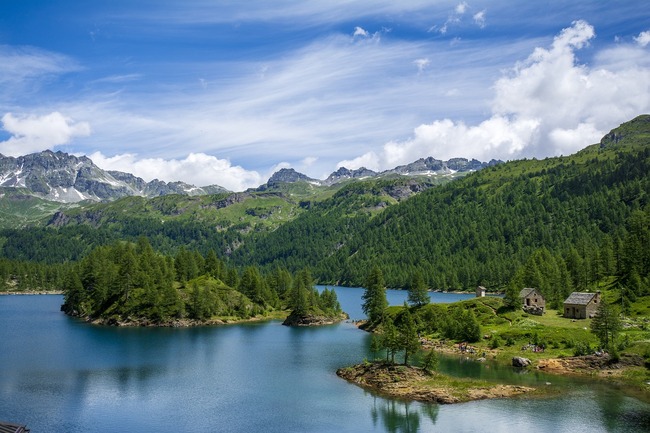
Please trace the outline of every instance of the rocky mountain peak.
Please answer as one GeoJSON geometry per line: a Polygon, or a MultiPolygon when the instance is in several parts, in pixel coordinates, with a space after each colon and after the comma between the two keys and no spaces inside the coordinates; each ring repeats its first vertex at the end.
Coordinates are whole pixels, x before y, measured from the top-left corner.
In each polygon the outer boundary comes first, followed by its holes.
{"type": "MultiPolygon", "coordinates": [[[[127,196],[143,196],[150,197],[174,193],[191,195],[206,194],[205,190],[180,182],[165,183],[157,180],[147,183],[142,179],[131,174],[114,171],[105,171],[98,167],[86,156],[79,157],[59,151],[46,150],[42,152],[21,156],[16,158],[0,156],[0,186],[26,189],[31,194],[47,200],[70,203],[86,200],[99,201],[112,200],[127,196]]],[[[217,191],[218,187],[210,187],[211,193],[217,191]]]]}

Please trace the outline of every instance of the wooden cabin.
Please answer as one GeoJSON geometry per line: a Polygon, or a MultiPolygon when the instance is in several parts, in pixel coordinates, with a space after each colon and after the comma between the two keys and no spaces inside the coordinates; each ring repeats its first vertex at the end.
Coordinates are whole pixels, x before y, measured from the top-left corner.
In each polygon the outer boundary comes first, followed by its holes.
{"type": "Polygon", "coordinates": [[[476,297],[485,297],[486,295],[486,288],[482,286],[478,286],[476,290],[476,297]]]}
{"type": "Polygon", "coordinates": [[[564,318],[581,319],[592,318],[595,314],[601,301],[600,296],[600,292],[592,293],[573,292],[564,302],[564,318]]]}
{"type": "Polygon", "coordinates": [[[522,306],[523,310],[530,314],[539,315],[543,315],[545,308],[545,300],[541,293],[537,289],[533,288],[525,288],[520,291],[519,297],[522,302],[522,306]]]}

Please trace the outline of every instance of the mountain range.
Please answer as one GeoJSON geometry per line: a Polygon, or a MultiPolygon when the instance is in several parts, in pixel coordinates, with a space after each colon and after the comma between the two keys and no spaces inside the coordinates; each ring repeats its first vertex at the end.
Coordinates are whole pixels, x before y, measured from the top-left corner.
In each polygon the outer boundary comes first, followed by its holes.
{"type": "Polygon", "coordinates": [[[164,182],[156,179],[148,183],[142,179],[131,174],[117,171],[105,171],[98,167],[86,156],[79,157],[62,152],[46,151],[18,157],[7,157],[0,154],[0,187],[21,188],[26,193],[46,200],[65,203],[74,203],[86,200],[95,201],[106,201],[128,196],[137,196],[152,197],[169,194],[200,195],[227,191],[219,186],[209,186],[200,188],[181,182],[164,182]]]}
{"type": "MultiPolygon", "coordinates": [[[[11,188],[20,188],[24,193],[49,201],[64,203],[75,203],[83,201],[110,201],[128,196],[155,197],[171,194],[194,196],[230,192],[223,187],[216,185],[199,187],[182,182],[165,182],[157,179],[147,182],[133,174],[116,171],[106,171],[98,167],[86,156],[79,157],[59,151],[55,152],[47,150],[42,152],[18,157],[6,157],[0,154],[0,187],[11,188]]],[[[408,176],[443,176],[474,171],[502,162],[493,160],[488,163],[460,158],[443,161],[429,157],[379,173],[363,168],[352,170],[342,167],[323,180],[313,179],[292,169],[282,169],[271,176],[266,184],[259,187],[260,191],[275,187],[282,183],[293,183],[302,181],[321,186],[330,186],[347,180],[380,177],[394,174],[408,176]]]]}

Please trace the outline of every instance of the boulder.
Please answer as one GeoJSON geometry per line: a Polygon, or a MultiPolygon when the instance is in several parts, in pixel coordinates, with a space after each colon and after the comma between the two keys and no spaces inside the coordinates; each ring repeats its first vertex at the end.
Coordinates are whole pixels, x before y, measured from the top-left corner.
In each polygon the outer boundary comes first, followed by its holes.
{"type": "Polygon", "coordinates": [[[513,357],[512,360],[512,366],[522,368],[531,365],[531,363],[530,359],[521,357],[513,357]]]}

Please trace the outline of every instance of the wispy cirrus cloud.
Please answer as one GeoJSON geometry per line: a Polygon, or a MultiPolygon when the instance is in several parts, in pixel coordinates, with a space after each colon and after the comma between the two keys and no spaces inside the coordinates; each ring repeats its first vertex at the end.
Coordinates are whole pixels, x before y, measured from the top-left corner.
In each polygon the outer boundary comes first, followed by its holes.
{"type": "Polygon", "coordinates": [[[81,67],[77,62],[68,56],[29,46],[16,46],[0,45],[0,83],[15,84],[26,80],[51,74],[61,74],[74,71],[78,71],[81,67]]]}

